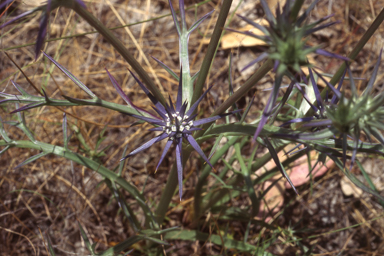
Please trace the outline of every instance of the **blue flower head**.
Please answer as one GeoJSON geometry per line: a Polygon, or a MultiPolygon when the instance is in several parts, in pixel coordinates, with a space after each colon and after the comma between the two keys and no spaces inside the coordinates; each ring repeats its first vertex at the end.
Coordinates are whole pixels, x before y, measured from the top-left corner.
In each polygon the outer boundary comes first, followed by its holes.
{"type": "Polygon", "coordinates": [[[187,102],[182,103],[182,77],[180,77],[176,104],[173,103],[169,96],[169,102],[164,105],[159,102],[153,94],[149,92],[149,91],[131,71],[130,72],[141,88],[154,105],[152,108],[159,115],[156,116],[139,108],[132,103],[123,92],[109,72],[107,71],[113,84],[121,96],[140,113],[143,113],[143,115],[128,114],[131,116],[149,123],[156,126],[149,131],[158,131],[162,132],[160,135],[148,141],[121,159],[122,161],[148,148],[154,144],[163,140],[168,139],[159,161],[157,165],[156,170],[158,169],[170,147],[174,144],[176,148],[176,161],[178,176],[180,201],[182,196],[182,179],[183,175],[182,154],[182,142],[184,138],[213,169],[212,165],[192,135],[193,132],[202,129],[197,127],[198,126],[212,122],[222,117],[238,112],[240,110],[198,120],[194,120],[197,115],[194,113],[199,104],[212,87],[211,85],[192,106],[187,110],[187,102]]]}

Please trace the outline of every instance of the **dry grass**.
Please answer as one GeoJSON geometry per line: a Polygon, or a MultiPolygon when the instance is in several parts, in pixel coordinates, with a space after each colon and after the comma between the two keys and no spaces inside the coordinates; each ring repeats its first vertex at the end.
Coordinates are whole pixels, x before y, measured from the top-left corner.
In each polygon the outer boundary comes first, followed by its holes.
{"type": "MultiPolygon", "coordinates": [[[[98,243],[97,250],[106,249],[134,234],[121,213],[105,184],[98,185],[102,180],[101,176],[81,166],[53,156],[47,156],[18,169],[14,169],[20,162],[39,152],[23,149],[12,148],[0,157],[0,255],[48,255],[46,239],[49,235],[58,255],[87,255],[76,221],[81,223],[90,239],[98,243]]],[[[308,228],[317,230],[294,234],[303,239],[305,246],[315,245],[314,250],[315,255],[335,255],[343,250],[343,255],[384,255],[384,222],[382,218],[382,209],[373,197],[365,194],[358,198],[344,196],[340,189],[341,171],[334,169],[312,184],[300,189],[302,196],[296,197],[290,192],[285,193],[285,209],[277,220],[280,227],[287,230],[289,226],[297,230],[308,228]],[[309,239],[309,234],[320,235],[309,239]]],[[[150,138],[146,125],[130,127],[134,120],[117,112],[95,107],[42,107],[25,112],[27,123],[39,140],[56,145],[62,145],[62,130],[61,123],[63,110],[67,113],[70,126],[76,126],[89,147],[93,151],[100,133],[106,125],[105,139],[100,148],[111,144],[99,161],[112,170],[116,167],[125,146],[132,150],[150,138]]],[[[122,100],[112,87],[104,69],[106,67],[117,79],[131,99],[140,107],[147,108],[148,101],[126,70],[127,64],[109,44],[97,33],[53,42],[46,44],[44,50],[66,67],[102,99],[123,104],[122,100]]],[[[114,31],[145,68],[164,94],[175,94],[176,82],[149,57],[154,56],[178,71],[178,43],[171,16],[115,30],[114,31]]],[[[384,5],[384,0],[354,1],[330,1],[321,1],[313,14],[314,19],[332,13],[341,23],[314,37],[314,41],[325,44],[327,50],[342,54],[349,52],[384,5]]],[[[6,50],[39,89],[44,88],[49,96],[59,99],[61,94],[83,99],[87,96],[56,68],[44,58],[34,61],[34,46],[6,50]]],[[[161,0],[96,0],[86,4],[90,11],[109,27],[113,27],[158,17],[169,13],[167,1],[161,0]]],[[[164,162],[157,173],[153,173],[162,144],[130,159],[122,175],[141,190],[146,182],[144,193],[151,208],[155,208],[165,184],[173,158],[171,154],[164,162]]],[[[197,179],[196,168],[200,165],[196,157],[191,157],[185,169],[185,190],[184,201],[179,203],[176,195],[167,216],[166,227],[177,226],[189,228],[191,224],[193,188],[197,179]]],[[[208,83],[216,83],[214,90],[202,107],[204,114],[209,115],[217,105],[227,97],[228,50],[220,50],[212,68],[208,83]]],[[[69,10],[61,9],[51,15],[50,39],[92,31],[90,26],[69,10]]],[[[11,26],[0,31],[0,48],[7,48],[34,42],[38,29],[38,18],[34,17],[7,34],[11,26]]],[[[378,56],[379,48],[383,46],[383,26],[361,53],[353,68],[359,77],[368,77],[378,56]]],[[[10,93],[16,93],[9,80],[14,79],[30,93],[37,94],[2,51],[0,57],[0,90],[10,93]]],[[[202,34],[211,34],[217,14],[217,10],[201,27],[199,33],[194,33],[190,40],[191,66],[192,74],[198,70],[206,48],[201,42],[202,34]]],[[[169,255],[205,255],[218,254],[221,249],[211,244],[176,242],[167,251],[169,255]]],[[[279,255],[294,255],[298,249],[289,235],[285,234],[268,250],[279,255]]],[[[252,1],[245,1],[237,13],[256,17],[260,12],[260,6],[252,1]]],[[[317,57],[316,61],[326,72],[333,73],[339,64],[338,61],[317,57]]],[[[235,63],[244,56],[258,52],[258,48],[234,48],[235,63]]],[[[70,144],[73,151],[80,152],[84,148],[79,141],[79,135],[73,132],[70,144]]],[[[220,1],[214,1],[198,8],[198,16],[220,6],[220,1]]],[[[14,105],[4,105],[0,110],[2,120],[12,120],[13,116],[7,113],[14,109],[14,105]]],[[[5,126],[11,137],[17,139],[27,139],[19,130],[5,126]]],[[[231,227],[240,237],[245,228],[243,223],[232,222],[231,227]]],[[[237,69],[233,80],[236,88],[245,81],[237,69]]],[[[263,108],[265,95],[260,93],[254,112],[263,108]]],[[[215,216],[207,215],[207,223],[209,227],[215,226],[215,216]]],[[[250,204],[245,197],[237,200],[239,207],[250,204]]],[[[269,87],[271,80],[270,76],[261,82],[260,87],[269,87]]],[[[194,19],[194,11],[190,10],[187,16],[190,25],[194,19]]],[[[250,237],[257,236],[257,227],[252,225],[250,237]]],[[[238,27],[242,24],[234,17],[231,27],[238,27]]],[[[371,173],[378,179],[383,180],[383,173],[371,173]]],[[[249,98],[240,100],[240,107],[244,107],[249,98]]],[[[379,72],[378,85],[383,81],[383,72],[379,72]]],[[[187,7],[200,1],[186,1],[187,7]]],[[[144,244],[140,243],[136,247],[138,253],[144,244]]],[[[127,193],[126,201],[134,203],[127,193]]],[[[12,15],[21,13],[17,9],[12,15]]]]}

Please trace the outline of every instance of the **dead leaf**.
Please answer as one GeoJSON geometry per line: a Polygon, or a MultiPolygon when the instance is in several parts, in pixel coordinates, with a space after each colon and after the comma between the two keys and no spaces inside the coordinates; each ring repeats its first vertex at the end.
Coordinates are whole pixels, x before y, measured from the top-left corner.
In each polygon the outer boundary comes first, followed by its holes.
{"type": "Polygon", "coordinates": [[[353,183],[345,176],[341,179],[340,183],[342,191],[345,196],[350,196],[352,195],[357,198],[361,196],[363,192],[361,188],[358,187],[353,183]]]}
{"type": "Polygon", "coordinates": [[[47,0],[29,0],[27,1],[23,1],[23,4],[20,4],[19,7],[21,10],[31,10],[29,9],[41,6],[47,2],[47,0]]]}
{"type": "MultiPolygon", "coordinates": [[[[227,49],[241,47],[249,47],[256,46],[265,45],[267,44],[263,41],[253,37],[238,33],[234,32],[229,32],[224,35],[222,39],[222,44],[221,42],[222,49],[227,49]]],[[[262,36],[265,34],[253,26],[249,24],[248,24],[244,27],[236,30],[243,32],[247,32],[245,31],[251,32],[256,35],[262,36]]],[[[259,19],[255,21],[255,22],[263,26],[265,26],[269,23],[264,19],[259,19]]]]}

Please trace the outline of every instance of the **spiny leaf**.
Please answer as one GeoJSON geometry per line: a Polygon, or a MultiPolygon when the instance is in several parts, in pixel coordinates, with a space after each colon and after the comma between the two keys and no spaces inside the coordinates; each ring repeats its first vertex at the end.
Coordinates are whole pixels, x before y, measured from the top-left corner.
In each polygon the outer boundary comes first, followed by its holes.
{"type": "Polygon", "coordinates": [[[64,148],[68,150],[68,140],[69,140],[67,132],[68,132],[67,125],[67,120],[66,113],[63,113],[63,125],[62,123],[63,134],[64,148]]]}
{"type": "Polygon", "coordinates": [[[382,201],[384,201],[384,197],[374,190],[368,187],[362,182],[351,172],[348,169],[344,168],[342,163],[337,157],[330,155],[329,156],[343,172],[349,179],[351,181],[358,187],[365,191],[366,192],[371,194],[378,198],[382,201]]]}
{"type": "Polygon", "coordinates": [[[214,12],[214,10],[210,12],[205,15],[197,21],[189,28],[188,33],[189,34],[191,34],[204,20],[214,12]]]}
{"type": "Polygon", "coordinates": [[[57,66],[65,75],[69,77],[72,81],[89,95],[92,99],[96,99],[98,97],[87,87],[77,78],[70,72],[65,68],[62,66],[51,57],[44,52],[42,53],[57,66]]]}
{"type": "MultiPolygon", "coordinates": [[[[11,142],[11,140],[7,134],[4,128],[3,121],[1,117],[0,118],[0,134],[6,143],[7,142],[11,142]]],[[[6,152],[4,151],[4,150],[0,152],[2,153],[6,152]]]]}
{"type": "Polygon", "coordinates": [[[181,31],[178,19],[177,20],[177,16],[172,4],[172,1],[170,0],[168,1],[170,6],[171,12],[174,22],[174,23],[176,27],[177,32],[179,36],[181,35],[181,31]]]}
{"type": "Polygon", "coordinates": [[[13,169],[17,169],[36,160],[40,158],[49,154],[51,153],[43,152],[41,153],[36,155],[29,158],[18,165],[13,169]]]}
{"type": "Polygon", "coordinates": [[[173,77],[178,81],[179,81],[179,78],[176,73],[173,72],[171,68],[170,68],[162,62],[156,58],[152,56],[151,57],[162,67],[173,77]]]}
{"type": "Polygon", "coordinates": [[[295,187],[289,177],[284,168],[279,160],[278,156],[274,148],[270,142],[267,138],[264,138],[264,141],[275,163],[278,168],[283,176],[285,177],[297,195],[299,195],[295,187]]]}
{"type": "Polygon", "coordinates": [[[47,234],[49,233],[46,234],[47,236],[48,249],[51,256],[55,256],[56,255],[52,246],[51,240],[49,235],[47,234]]]}
{"type": "MultiPolygon", "coordinates": [[[[18,112],[17,115],[19,122],[17,125],[17,127],[21,129],[27,136],[32,142],[34,142],[36,141],[32,133],[28,128],[26,124],[25,117],[24,118],[24,113],[18,112]]],[[[17,109],[19,106],[19,104],[17,103],[15,103],[17,109]]]]}
{"type": "Polygon", "coordinates": [[[381,61],[382,53],[383,50],[381,49],[377,62],[374,68],[374,70],[369,81],[367,86],[362,95],[363,96],[365,96],[371,93],[373,86],[374,82],[375,82],[378,70],[381,61]]]}
{"type": "Polygon", "coordinates": [[[118,93],[127,104],[132,107],[135,108],[135,107],[129,98],[123,91],[121,87],[117,82],[115,78],[111,75],[109,71],[105,68],[106,71],[110,79],[112,84],[118,93]]]}
{"type": "Polygon", "coordinates": [[[91,244],[82,226],[81,225],[79,221],[78,223],[81,235],[88,250],[93,254],[95,254],[95,253],[91,244]]]}

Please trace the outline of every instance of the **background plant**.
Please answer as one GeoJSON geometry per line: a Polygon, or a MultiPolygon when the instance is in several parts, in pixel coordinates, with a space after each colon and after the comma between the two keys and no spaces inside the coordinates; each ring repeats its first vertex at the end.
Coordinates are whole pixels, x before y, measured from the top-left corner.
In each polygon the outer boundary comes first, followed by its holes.
{"type": "MultiPolygon", "coordinates": [[[[224,27],[229,25],[234,13],[227,15],[232,1],[223,1],[222,6],[217,6],[218,18],[212,13],[195,18],[195,25],[188,26],[183,6],[184,2],[180,1],[180,14],[171,9],[180,47],[177,52],[168,52],[168,56],[180,56],[171,69],[164,63],[167,56],[166,46],[151,53],[165,72],[142,65],[139,60],[146,62],[148,55],[143,53],[144,45],[133,37],[136,58],[112,32],[98,22],[96,18],[78,1],[48,1],[52,8],[43,8],[43,17],[65,21],[58,44],[45,46],[46,50],[64,74],[55,72],[59,69],[43,58],[31,66],[26,63],[13,76],[2,80],[6,90],[1,93],[4,112],[1,123],[1,153],[10,155],[7,172],[29,171],[43,176],[39,186],[29,191],[13,180],[3,179],[8,192],[2,200],[5,212],[12,213],[6,203],[17,195],[26,206],[28,214],[35,214],[35,209],[29,205],[38,196],[42,200],[34,206],[45,208],[46,212],[37,224],[33,221],[27,225],[15,215],[11,215],[21,228],[30,232],[24,241],[33,246],[29,253],[37,253],[34,241],[45,241],[46,248],[36,247],[52,255],[68,249],[79,251],[81,246],[72,243],[79,240],[93,254],[113,255],[134,248],[133,254],[160,254],[179,250],[167,243],[171,241],[187,241],[206,253],[238,253],[261,254],[276,253],[277,237],[284,238],[284,246],[292,249],[311,254],[311,246],[301,242],[300,231],[294,224],[281,228],[278,221],[268,221],[260,215],[260,206],[277,181],[261,190],[261,184],[280,172],[289,179],[285,168],[297,159],[314,149],[320,153],[319,162],[331,157],[346,175],[367,191],[381,197],[361,164],[357,163],[366,181],[362,182],[348,169],[343,169],[347,154],[367,154],[373,157],[383,155],[381,143],[358,141],[348,140],[347,136],[328,127],[329,123],[313,126],[314,118],[324,121],[322,102],[332,95],[331,84],[319,94],[314,77],[295,77],[281,71],[273,81],[273,99],[267,105],[260,120],[253,107],[261,97],[259,92],[256,101],[250,101],[248,92],[273,68],[273,62],[267,61],[232,94],[232,83],[226,79],[233,68],[218,72],[213,58],[224,27]],[[130,102],[125,96],[125,105],[116,100],[117,93],[136,99],[144,97],[133,85],[132,77],[125,69],[127,62],[153,96],[165,106],[165,91],[177,93],[176,87],[182,77],[183,100],[193,104],[202,94],[204,84],[219,83],[218,97],[202,101],[206,108],[212,106],[212,116],[221,115],[230,107],[245,109],[238,120],[232,119],[210,126],[205,126],[193,136],[205,151],[216,171],[192,154],[192,147],[183,145],[184,182],[187,189],[182,202],[172,201],[177,188],[176,168],[170,157],[166,166],[154,174],[151,162],[158,160],[159,150],[155,149],[132,159],[127,164],[117,161],[145,141],[140,137],[148,125],[129,127],[133,120],[121,114],[148,116],[147,109],[141,100],[130,102]],[[204,56],[191,72],[188,39],[202,30],[208,21],[201,22],[212,15],[213,29],[207,31],[211,39],[204,56]],[[82,74],[59,59],[79,59],[69,42],[93,49],[81,63],[95,62],[105,66],[115,78],[108,81],[106,75],[100,76],[100,65],[90,67],[82,74]],[[71,228],[64,228],[65,234],[76,233],[77,239],[69,240],[55,233],[57,223],[66,218],[62,213],[65,206],[77,204],[88,206],[97,222],[87,221],[78,209],[70,216],[71,228]],[[91,201],[96,196],[100,206],[106,206],[119,221],[109,231],[122,227],[125,238],[112,243],[102,226],[103,220],[91,201]],[[92,25],[101,35],[90,40],[73,37],[70,24],[85,25],[84,21],[92,25]],[[61,190],[68,196],[55,201],[43,192],[53,178],[67,185],[61,190]],[[292,142],[306,147],[280,163],[279,152],[292,142]],[[14,148],[26,148],[35,156],[14,157],[14,148]],[[270,159],[279,166],[261,174],[254,172],[265,166],[270,159]],[[174,217],[183,212],[180,230],[174,224],[174,217]],[[33,67],[45,75],[41,78],[32,78],[33,67]],[[103,48],[110,43],[125,61],[110,50],[103,48]],[[158,174],[167,184],[157,184],[153,179],[158,174]],[[90,228],[100,231],[101,238],[89,232],[90,228]],[[286,91],[282,85],[289,79],[293,80],[286,91]],[[89,199],[84,195],[90,188],[95,191],[89,199]],[[251,141],[259,126],[256,145],[251,141]],[[72,193],[76,194],[81,200],[69,200],[72,193]],[[106,142],[125,141],[109,147],[106,142]],[[49,210],[51,206],[59,211],[53,216],[49,210]],[[302,88],[316,90],[310,96],[302,88]],[[61,242],[74,244],[70,246],[57,246],[61,242]],[[283,121],[294,125],[279,127],[283,121]],[[226,82],[220,82],[219,76],[224,74],[226,82]],[[73,82],[60,85],[68,77],[73,82]],[[182,64],[182,75],[175,72],[182,64]],[[52,155],[67,159],[62,162],[52,155]],[[298,121],[310,121],[311,126],[298,121]],[[25,193],[30,196],[25,204],[25,193]],[[70,8],[75,12],[67,12],[65,8],[70,8]],[[55,126],[51,133],[46,129],[55,126]],[[268,153],[264,154],[262,148],[268,149],[268,153]],[[11,83],[18,92],[12,91],[11,83]],[[240,101],[245,95],[245,104],[240,101]],[[69,32],[69,39],[64,37],[69,32]],[[101,60],[107,54],[108,58],[101,60]]],[[[381,12],[348,56],[353,61],[384,18],[381,12]]],[[[304,1],[295,1],[284,9],[297,16],[304,1]]],[[[1,36],[8,46],[9,42],[19,25],[15,25],[1,36]]],[[[20,58],[9,46],[5,51],[17,66],[20,58]]],[[[335,85],[345,73],[342,66],[329,83],[335,85]]],[[[40,33],[31,33],[31,37],[41,42],[45,24],[40,24],[40,33]]],[[[273,14],[264,0],[260,2],[268,17],[273,14]]],[[[25,56],[31,63],[38,54],[32,50],[25,56]]],[[[106,4],[118,19],[120,14],[108,0],[106,4]]],[[[200,117],[209,117],[203,106],[195,113],[200,117]]],[[[212,9],[207,0],[195,8],[212,9]]],[[[7,234],[21,234],[22,230],[4,229],[7,234]]],[[[138,33],[144,38],[146,22],[138,33]]],[[[97,3],[87,3],[87,8],[97,8],[97,3]]],[[[107,24],[104,15],[98,15],[103,24],[107,24]]],[[[18,199],[12,206],[16,210],[20,203],[18,199]]],[[[4,238],[7,245],[12,240],[4,238]]],[[[124,29],[130,35],[129,28],[124,29]]]]}

